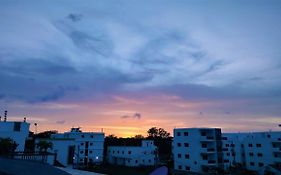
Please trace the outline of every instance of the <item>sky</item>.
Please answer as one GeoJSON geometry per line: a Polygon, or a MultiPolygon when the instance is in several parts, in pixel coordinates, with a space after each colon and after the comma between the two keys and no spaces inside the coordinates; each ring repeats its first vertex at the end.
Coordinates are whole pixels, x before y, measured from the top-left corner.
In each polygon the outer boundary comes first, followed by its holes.
{"type": "Polygon", "coordinates": [[[223,132],[239,132],[280,130],[281,114],[281,1],[275,0],[224,0],[213,1],[199,0],[177,0],[173,1],[163,0],[119,0],[97,1],[87,0],[80,1],[72,0],[29,0],[25,1],[13,0],[0,0],[0,116],[8,109],[8,120],[22,120],[24,115],[31,124],[30,129],[34,131],[34,123],[38,123],[38,131],[51,130],[66,131],[73,127],[81,127],[83,131],[104,131],[106,135],[113,134],[122,137],[129,137],[138,134],[146,135],[146,131],[152,126],[161,127],[172,133],[173,128],[186,127],[221,127],[223,132]]]}

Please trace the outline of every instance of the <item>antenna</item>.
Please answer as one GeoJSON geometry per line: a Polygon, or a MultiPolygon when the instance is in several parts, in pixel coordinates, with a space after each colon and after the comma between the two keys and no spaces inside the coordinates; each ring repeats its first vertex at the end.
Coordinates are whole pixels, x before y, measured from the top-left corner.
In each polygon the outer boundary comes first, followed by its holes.
{"type": "Polygon", "coordinates": [[[4,113],[4,122],[8,121],[7,120],[7,109],[4,113]]]}
{"type": "Polygon", "coordinates": [[[24,117],[24,122],[26,122],[26,117],[24,117]]]}
{"type": "Polygon", "coordinates": [[[0,121],[1,123],[1,118],[2,118],[0,115],[0,121]]]}
{"type": "Polygon", "coordinates": [[[35,134],[37,134],[37,125],[39,124],[35,123],[34,122],[35,130],[35,134]]]}

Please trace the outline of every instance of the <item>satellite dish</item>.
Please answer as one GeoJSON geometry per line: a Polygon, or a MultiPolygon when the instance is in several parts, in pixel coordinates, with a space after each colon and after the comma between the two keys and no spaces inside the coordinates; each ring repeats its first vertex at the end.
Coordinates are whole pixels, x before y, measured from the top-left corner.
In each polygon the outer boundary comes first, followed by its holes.
{"type": "Polygon", "coordinates": [[[163,167],[160,167],[156,169],[152,172],[148,175],[168,175],[168,168],[165,166],[161,166],[163,167]]]}

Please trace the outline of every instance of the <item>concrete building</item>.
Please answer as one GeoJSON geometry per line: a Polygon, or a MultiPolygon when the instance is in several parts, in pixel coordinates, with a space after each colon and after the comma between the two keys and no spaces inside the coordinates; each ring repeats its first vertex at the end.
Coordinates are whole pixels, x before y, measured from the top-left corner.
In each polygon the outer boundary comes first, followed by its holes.
{"type": "Polygon", "coordinates": [[[141,144],[141,146],[109,146],[107,152],[107,161],[111,164],[126,166],[134,167],[143,166],[153,166],[156,164],[157,160],[157,147],[155,146],[153,141],[149,140],[143,140],[141,144]]]}
{"type": "Polygon", "coordinates": [[[78,165],[99,164],[103,162],[104,139],[104,132],[83,132],[78,128],[72,128],[70,132],[66,132],[61,134],[53,134],[50,139],[39,139],[43,140],[53,143],[53,149],[48,151],[52,152],[57,153],[57,161],[61,163],[62,165],[66,166],[72,164],[75,166],[78,165]]]}
{"type": "Polygon", "coordinates": [[[222,148],[221,135],[221,129],[215,128],[178,128],[174,129],[173,150],[172,149],[174,160],[174,168],[177,170],[189,171],[194,172],[208,172],[219,168],[223,168],[222,155],[222,151],[221,146],[222,148]]]}
{"type": "Polygon", "coordinates": [[[18,145],[16,149],[16,151],[20,151],[20,152],[24,151],[25,146],[25,142],[28,137],[29,133],[29,131],[30,123],[26,123],[25,118],[23,122],[13,121],[7,121],[6,115],[4,119],[5,120],[0,120],[0,138],[9,138],[16,142],[18,145]]]}
{"type": "Polygon", "coordinates": [[[263,174],[267,171],[281,173],[278,169],[281,169],[281,132],[265,132],[243,133],[229,133],[221,134],[221,129],[203,128],[183,128],[181,129],[174,129],[173,152],[175,169],[179,170],[197,172],[202,172],[220,170],[229,171],[231,168],[238,167],[258,172],[259,174],[263,174]]]}
{"type": "Polygon", "coordinates": [[[268,169],[274,171],[273,169],[277,167],[281,168],[281,132],[254,132],[252,133],[229,133],[223,134],[222,141],[223,139],[225,170],[227,170],[232,166],[238,165],[244,167],[249,170],[256,171],[262,174],[268,169]]]}

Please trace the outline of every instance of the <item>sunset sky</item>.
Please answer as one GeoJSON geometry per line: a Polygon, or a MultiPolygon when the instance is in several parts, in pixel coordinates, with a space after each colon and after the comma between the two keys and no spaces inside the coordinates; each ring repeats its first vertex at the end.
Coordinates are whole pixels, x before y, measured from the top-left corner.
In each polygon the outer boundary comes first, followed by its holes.
{"type": "Polygon", "coordinates": [[[31,124],[31,130],[34,131],[34,123],[38,122],[38,131],[50,130],[67,131],[70,127],[79,126],[85,131],[99,131],[103,128],[105,133],[125,137],[141,134],[146,135],[146,131],[152,126],[161,127],[172,133],[174,127],[221,127],[224,132],[279,130],[278,125],[281,121],[281,1],[275,0],[264,1],[258,0],[220,0],[216,1],[180,0],[171,1],[165,0],[146,0],[142,1],[132,0],[81,0],[29,0],[25,1],[9,0],[0,0],[0,115],[3,116],[5,110],[8,110],[8,120],[22,120],[25,115],[31,124]]]}

